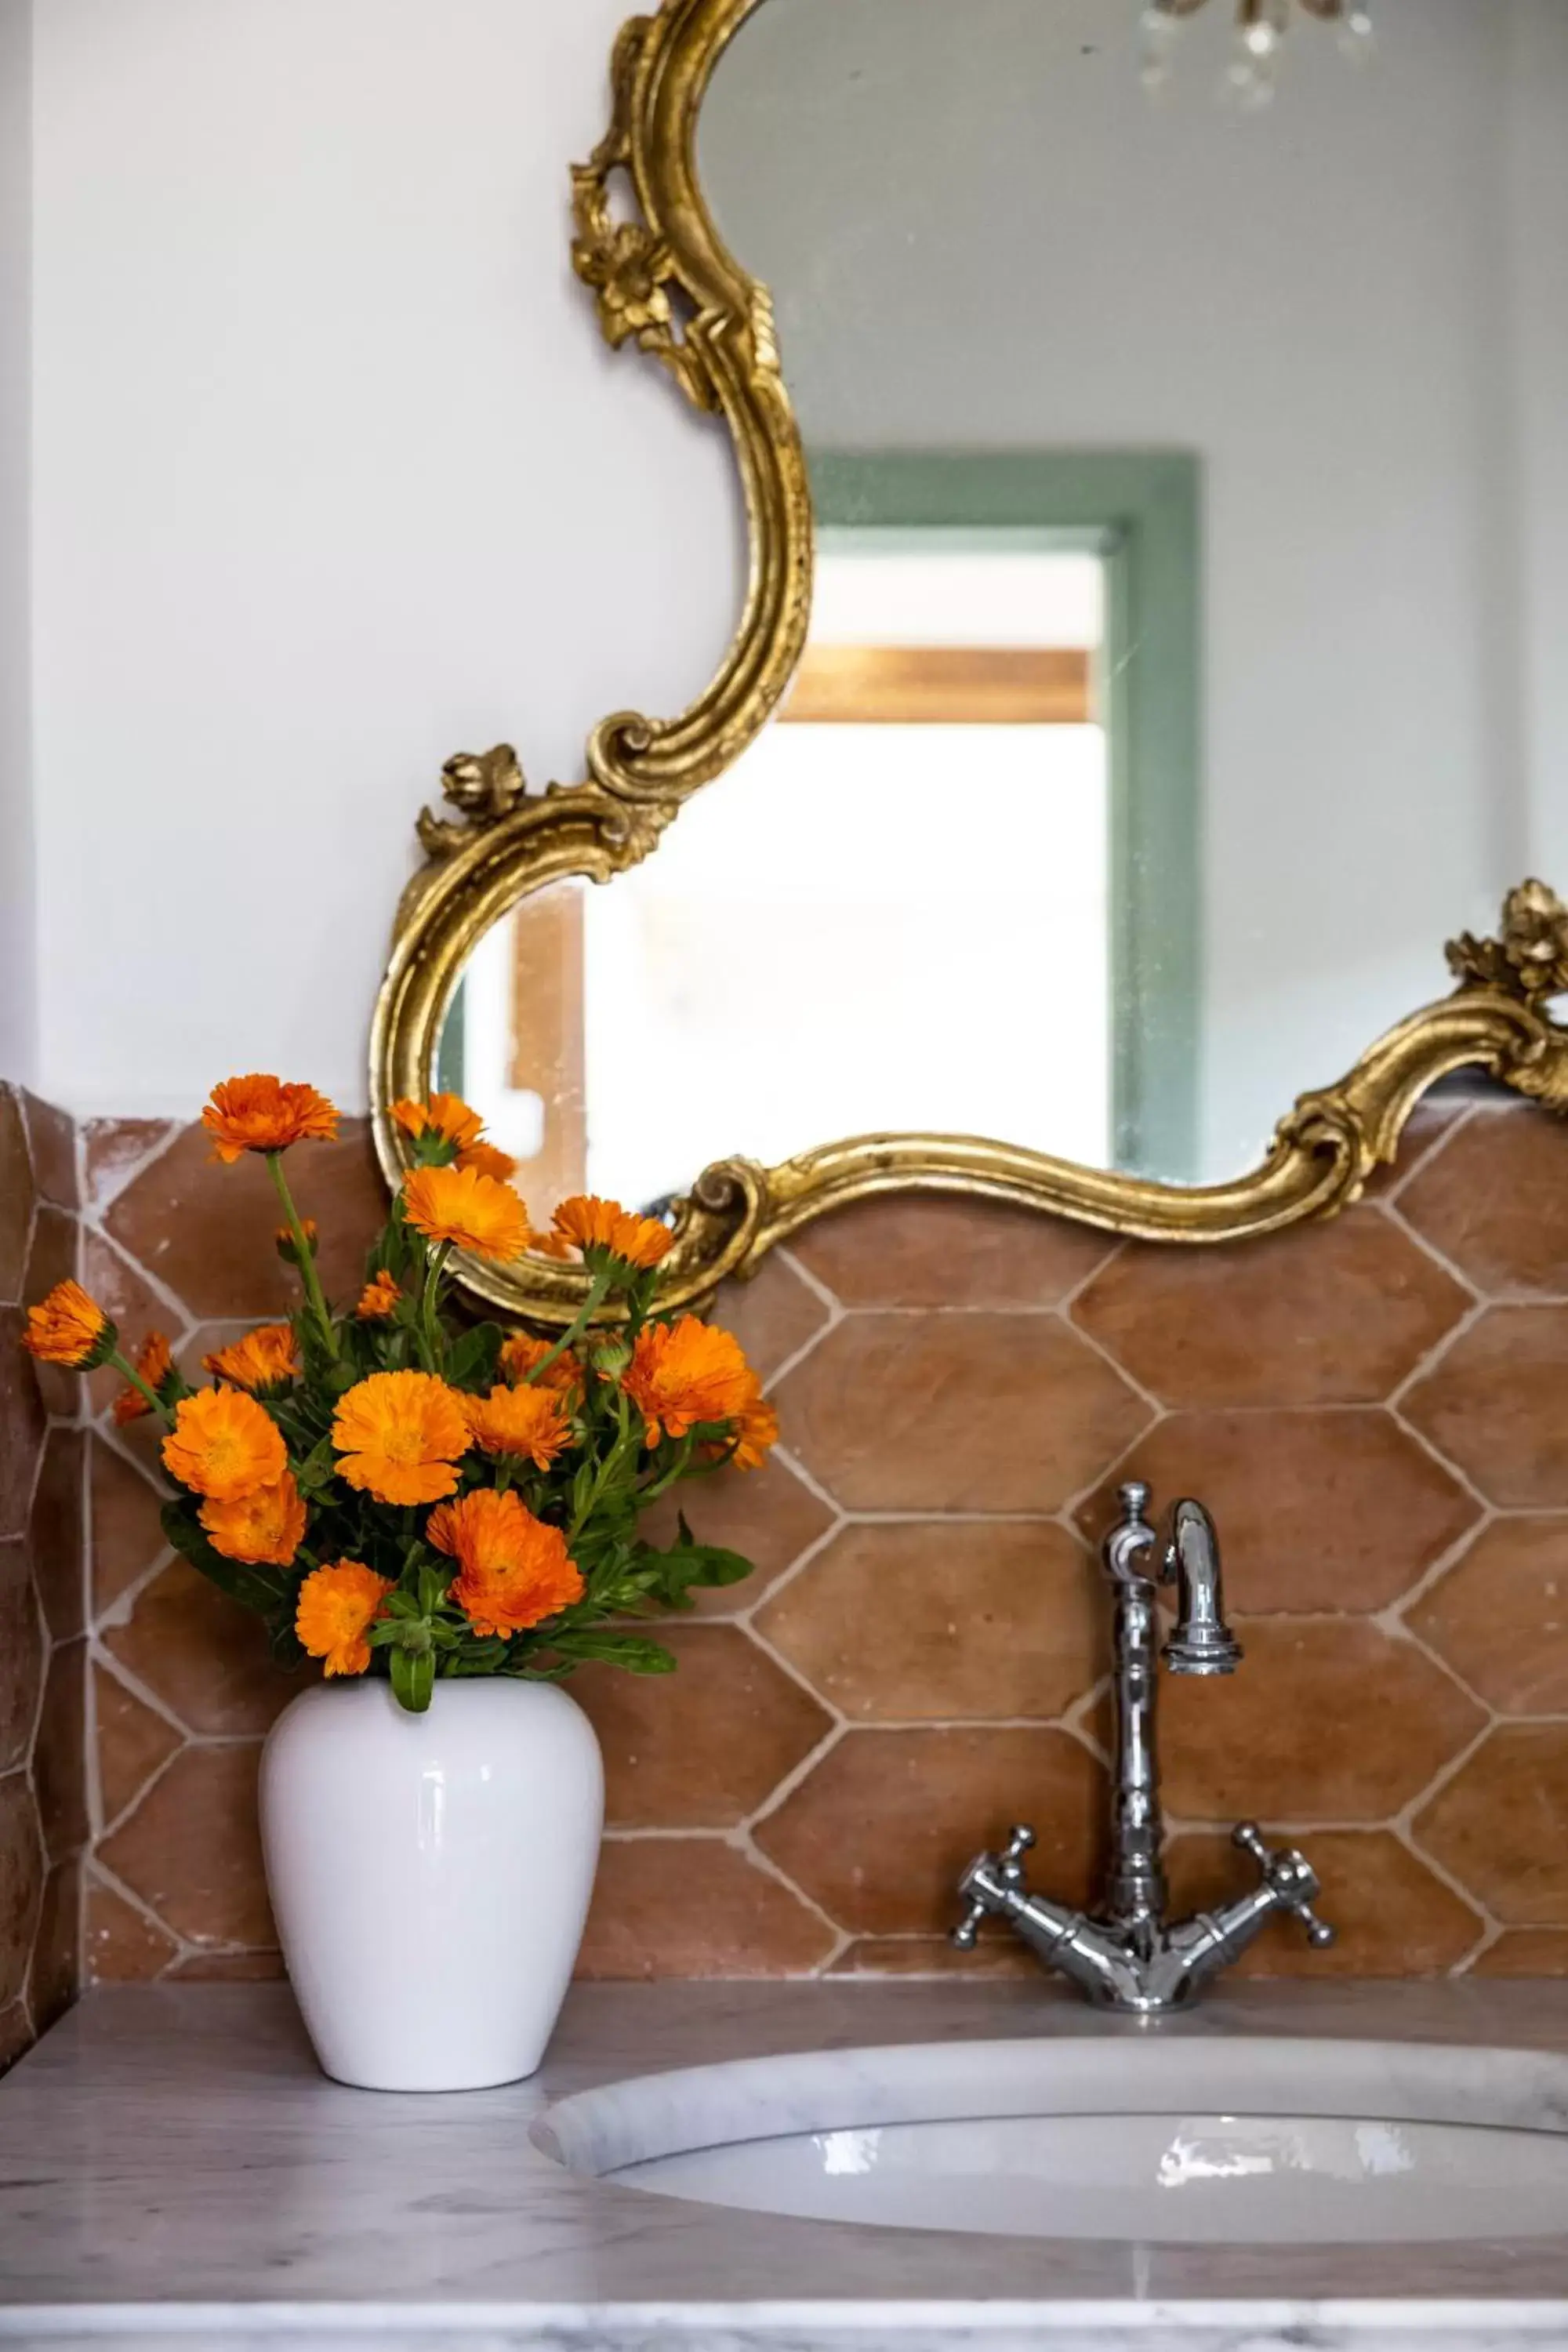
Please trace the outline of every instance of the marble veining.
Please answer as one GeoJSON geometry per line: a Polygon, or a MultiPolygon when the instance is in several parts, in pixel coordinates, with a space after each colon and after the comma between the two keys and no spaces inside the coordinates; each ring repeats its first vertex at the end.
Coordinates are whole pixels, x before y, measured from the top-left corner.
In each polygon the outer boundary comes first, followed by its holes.
{"type": "Polygon", "coordinates": [[[1194,2033],[1452,2044],[1459,2074],[1479,2048],[1568,2053],[1568,1985],[1466,1981],[1440,1984],[1229,1987],[1196,2016],[1148,2023],[1097,2016],[1043,1985],[686,1984],[578,1988],[542,2074],[507,2090],[455,2096],[356,2094],[317,2074],[285,1988],[169,1986],[92,1995],[0,2084],[0,2338],[64,2347],[131,2332],[140,2344],[250,2347],[286,2334],[294,2347],[368,2336],[423,2352],[513,2345],[665,2352],[982,2345],[990,2352],[1047,2342],[1055,2352],[1279,2352],[1284,2346],[1482,2352],[1509,2342],[1568,2346],[1568,2213],[1562,2238],[1394,2247],[1188,2247],[961,2237],[772,2218],[652,2197],[566,2172],[529,2135],[547,2104],[625,2079],[696,2064],[834,2048],[1048,2035],[1169,2042],[1194,2033]]]}

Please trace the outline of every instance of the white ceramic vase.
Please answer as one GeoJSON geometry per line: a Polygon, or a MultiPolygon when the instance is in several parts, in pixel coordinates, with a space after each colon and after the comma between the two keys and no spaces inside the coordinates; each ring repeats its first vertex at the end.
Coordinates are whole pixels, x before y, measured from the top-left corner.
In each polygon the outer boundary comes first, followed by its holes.
{"type": "Polygon", "coordinates": [[[320,1684],[295,1699],[272,1729],[261,1760],[261,1824],[268,1885],[289,1974],[321,2064],[330,2076],[354,2086],[394,2091],[452,2091],[500,2085],[530,2075],[540,2063],[572,1974],[593,1886],[603,1821],[603,1769],[596,1738],[582,1709],[556,1685],[478,1678],[437,1683],[426,1715],[405,1713],[382,1679],[320,1684]]]}

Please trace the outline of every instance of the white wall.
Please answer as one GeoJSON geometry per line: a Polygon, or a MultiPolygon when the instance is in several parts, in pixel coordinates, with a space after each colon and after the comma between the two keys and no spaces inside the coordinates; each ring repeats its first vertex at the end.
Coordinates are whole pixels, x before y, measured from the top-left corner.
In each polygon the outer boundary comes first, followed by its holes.
{"type": "Polygon", "coordinates": [[[602,348],[588,296],[569,275],[568,170],[605,128],[608,54],[624,0],[41,0],[36,13],[36,705],[42,1087],[77,1110],[192,1113],[212,1079],[237,1067],[279,1068],[363,1104],[364,1039],[395,898],[411,862],[413,819],[451,751],[514,740],[533,783],[577,776],[589,726],[615,708],[679,710],[710,678],[739,609],[736,499],[727,444],[651,366],[602,348]]]}
{"type": "Polygon", "coordinates": [[[31,1083],[37,1076],[34,856],[31,807],[30,563],[31,0],[0,0],[0,1076],[31,1083]]]}
{"type": "Polygon", "coordinates": [[[1521,636],[1521,706],[1530,799],[1527,835],[1531,861],[1568,891],[1568,12],[1559,0],[1515,0],[1516,27],[1512,64],[1517,138],[1511,191],[1515,267],[1510,290],[1517,353],[1512,425],[1521,539],[1519,618],[1521,636]]]}
{"type": "MultiPolygon", "coordinates": [[[[1568,887],[1563,633],[1537,608],[1534,709],[1522,689],[1518,511],[1545,495],[1531,465],[1564,469],[1564,204],[1568,52],[1562,0],[1378,0],[1382,59],[1363,77],[1299,12],[1273,111],[1239,119],[1212,100],[1232,10],[1194,20],[1171,103],[1152,110],[1136,79],[1133,9],[1098,0],[776,0],[742,30],[704,111],[703,171],[727,241],[774,289],[785,367],[812,445],[853,448],[1183,446],[1205,457],[1209,540],[1205,873],[1208,901],[1205,1165],[1217,1174],[1243,1167],[1298,1090],[1336,1077],[1381,1029],[1447,986],[1441,942],[1463,925],[1490,923],[1501,891],[1549,849],[1545,803],[1554,808],[1559,881],[1568,887]],[[1515,290],[1526,299],[1531,445],[1513,464],[1515,290]],[[1535,124],[1531,142],[1513,143],[1521,96],[1535,124]],[[1546,226],[1531,200],[1550,183],[1555,219],[1546,226]]],[[[1562,491],[1534,535],[1536,569],[1564,574],[1562,491]]]]}

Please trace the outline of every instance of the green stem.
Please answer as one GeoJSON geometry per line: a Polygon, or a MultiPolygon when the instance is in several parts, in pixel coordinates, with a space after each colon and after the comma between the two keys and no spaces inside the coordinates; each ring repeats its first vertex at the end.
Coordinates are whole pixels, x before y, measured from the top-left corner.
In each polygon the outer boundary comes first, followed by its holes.
{"type": "Polygon", "coordinates": [[[589,1522],[613,1474],[628,1450],[634,1450],[638,1442],[638,1432],[630,1418],[625,1392],[617,1391],[617,1401],[620,1426],[609,1451],[596,1471],[582,1509],[574,1517],[566,1538],[568,1549],[589,1522]]]}
{"type": "Polygon", "coordinates": [[[331,1319],[321,1286],[313,1256],[284,1173],[281,1150],[268,1150],[265,1155],[293,1241],[299,1268],[305,1293],[329,1355],[336,1360],[340,1351],[331,1319]]]}
{"type": "Polygon", "coordinates": [[[111,1368],[118,1371],[143,1398],[166,1428],[174,1428],[174,1417],[154,1391],[117,1348],[104,1360],[111,1368]]]}
{"type": "Polygon", "coordinates": [[[661,1496],[671,1486],[685,1476],[689,1467],[696,1439],[689,1433],[679,1443],[676,1454],[667,1470],[645,1486],[639,1488],[637,1498],[639,1509],[661,1496]]]}
{"type": "Polygon", "coordinates": [[[440,1349],[436,1314],[440,1279],[452,1247],[451,1242],[442,1242],[431,1251],[420,1307],[420,1326],[427,1370],[433,1373],[438,1372],[440,1349]]]}
{"type": "Polygon", "coordinates": [[[535,1384],[584,1332],[611,1288],[611,1276],[602,1271],[593,1276],[585,1299],[576,1318],[557,1341],[524,1376],[523,1385],[535,1384]]]}

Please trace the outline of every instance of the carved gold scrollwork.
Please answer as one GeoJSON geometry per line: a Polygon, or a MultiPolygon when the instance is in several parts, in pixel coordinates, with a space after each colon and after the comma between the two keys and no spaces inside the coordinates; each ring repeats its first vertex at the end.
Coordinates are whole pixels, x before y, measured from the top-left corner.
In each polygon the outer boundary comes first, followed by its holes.
{"type": "MultiPolygon", "coordinates": [[[[387,1107],[429,1089],[446,1011],[473,947],[521,898],[563,879],[610,880],[650,854],[686,798],[731,764],[764,725],[803,648],[811,592],[811,516],[801,441],[783,383],[768,295],[725,251],[708,213],[693,162],[700,101],[726,43],[761,0],[668,0],[656,16],[633,18],[614,50],[611,126],[591,160],[574,173],[574,267],[595,298],[605,339],[652,357],[698,408],[721,417],[734,446],[752,530],[751,585],[736,637],[718,677],[689,711],[668,720],[621,711],[600,722],[588,743],[586,782],[531,796],[510,747],[447,761],[442,789],[457,817],[423,813],[419,829],[428,862],[407,891],[372,1036],[372,1088],[378,1147],[389,1182],[400,1180],[406,1144],[387,1107]],[[610,191],[620,174],[630,187],[634,216],[616,221],[610,191]]],[[[1455,1069],[1476,1065],[1552,1110],[1568,1111],[1568,1034],[1551,1020],[1547,1001],[1568,991],[1568,912],[1543,883],[1529,881],[1510,896],[1497,939],[1459,938],[1447,951],[1459,987],[1383,1036],[1340,1084],[1300,1097],[1258,1168],[1227,1183],[1187,1189],[1059,1160],[1003,1141],[935,1135],[873,1135],[830,1144],[771,1169],[737,1158],[705,1170],[678,1209],[668,1297],[700,1304],[725,1276],[752,1273],[769,1249],[833,1207],[900,1192],[937,1191],[1010,1202],[1143,1240],[1212,1246],[1333,1214],[1357,1200],[1376,1168],[1394,1160],[1409,1112],[1427,1089],[1455,1069]]],[[[476,1298],[515,1318],[559,1329],[584,1296],[581,1270],[532,1255],[515,1267],[465,1263],[461,1278],[476,1298]]]]}

